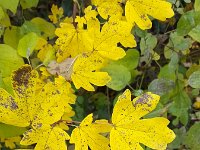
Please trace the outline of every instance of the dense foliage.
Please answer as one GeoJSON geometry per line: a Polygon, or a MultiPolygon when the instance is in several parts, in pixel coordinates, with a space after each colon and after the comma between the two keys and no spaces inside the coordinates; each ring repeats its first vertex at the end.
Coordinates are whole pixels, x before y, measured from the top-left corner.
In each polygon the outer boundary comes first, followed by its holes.
{"type": "Polygon", "coordinates": [[[0,52],[0,149],[13,149],[58,150],[72,149],[81,150],[101,150],[158,149],[183,149],[200,150],[200,144],[200,37],[200,0],[191,1],[187,0],[64,0],[57,1],[52,0],[1,0],[0,5],[0,33],[1,37],[0,52]]]}

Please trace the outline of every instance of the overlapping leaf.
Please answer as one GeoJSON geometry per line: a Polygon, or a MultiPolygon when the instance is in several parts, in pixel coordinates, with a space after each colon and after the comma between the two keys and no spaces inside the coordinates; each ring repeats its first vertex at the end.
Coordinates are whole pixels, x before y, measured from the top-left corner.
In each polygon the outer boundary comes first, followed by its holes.
{"type": "Polygon", "coordinates": [[[36,129],[31,129],[27,131],[23,134],[24,136],[21,141],[20,144],[25,145],[29,145],[37,143],[34,149],[35,150],[48,150],[46,149],[55,150],[66,150],[67,148],[65,141],[69,139],[70,138],[68,134],[63,130],[60,128],[56,127],[50,128],[50,127],[47,129],[42,129],[34,130],[36,129]]]}
{"type": "Polygon", "coordinates": [[[112,16],[117,14],[117,13],[112,13],[118,10],[118,13],[119,15],[120,11],[120,4],[118,4],[124,2],[125,4],[125,14],[127,21],[131,23],[135,23],[142,29],[147,29],[151,28],[152,24],[151,21],[148,16],[149,15],[153,17],[162,21],[165,21],[167,17],[168,18],[171,18],[174,14],[173,9],[172,11],[171,5],[170,3],[163,0],[131,0],[121,1],[117,0],[110,2],[111,1],[99,0],[92,0],[93,4],[96,6],[99,13],[104,19],[107,19],[109,15],[112,16]]]}
{"type": "Polygon", "coordinates": [[[13,96],[8,93],[3,89],[0,89],[0,120],[1,122],[17,126],[25,127],[31,124],[34,128],[38,128],[46,124],[52,124],[60,119],[64,112],[64,107],[70,107],[65,103],[73,103],[73,97],[70,101],[66,102],[66,98],[68,98],[71,96],[62,95],[69,91],[69,84],[67,89],[65,86],[60,86],[59,82],[55,83],[50,82],[46,84],[43,88],[36,92],[37,83],[38,79],[38,75],[37,71],[31,69],[31,66],[25,65],[19,69],[12,74],[12,81],[14,96],[13,96]]]}
{"type": "Polygon", "coordinates": [[[93,54],[86,55],[82,55],[79,57],[78,57],[73,66],[73,71],[71,77],[73,82],[77,89],[78,89],[81,87],[89,91],[94,91],[94,87],[90,84],[93,84],[99,86],[103,86],[107,84],[110,80],[110,77],[107,72],[100,72],[99,69],[104,65],[105,61],[105,60],[96,53],[91,53],[93,54]]]}
{"type": "Polygon", "coordinates": [[[136,46],[136,43],[132,34],[131,33],[132,25],[124,21],[121,21],[112,19],[102,27],[101,31],[100,28],[100,23],[96,18],[94,11],[86,9],[87,10],[85,15],[86,21],[84,22],[84,18],[77,18],[77,20],[78,24],[76,28],[71,24],[67,23],[62,23],[60,29],[59,27],[56,31],[56,35],[60,38],[57,39],[56,44],[60,46],[60,49],[57,54],[58,60],[59,61],[61,61],[70,56],[75,57],[79,54],[81,54],[87,52],[91,52],[96,51],[102,56],[107,58],[116,60],[121,58],[125,56],[125,53],[123,49],[117,46],[118,43],[120,43],[126,47],[132,47],[136,46]],[[81,28],[83,23],[86,23],[88,25],[86,29],[81,28]]]}
{"type": "Polygon", "coordinates": [[[92,2],[96,7],[97,5],[97,9],[102,18],[106,19],[110,16],[116,15],[117,16],[121,16],[123,11],[120,3],[122,1],[120,0],[92,0],[92,2]]]}
{"type": "Polygon", "coordinates": [[[140,142],[141,143],[151,148],[156,149],[165,149],[168,143],[170,143],[175,137],[175,133],[166,126],[170,123],[167,119],[160,117],[149,119],[144,119],[140,120],[140,118],[152,111],[156,106],[159,100],[159,96],[156,95],[149,92],[141,96],[136,98],[131,101],[131,94],[129,90],[126,90],[123,95],[120,96],[114,108],[112,116],[112,122],[114,126],[110,133],[110,144],[112,150],[117,150],[124,149],[128,150],[135,149],[140,150],[144,149],[140,146],[140,142]]]}
{"type": "Polygon", "coordinates": [[[97,120],[96,122],[92,123],[93,121],[93,116],[94,115],[90,114],[83,120],[79,127],[78,127],[74,129],[71,135],[70,143],[75,143],[75,150],[88,150],[88,147],[93,150],[108,150],[110,149],[109,145],[109,141],[107,138],[100,134],[101,133],[105,133],[110,131],[111,127],[106,120],[97,120]]]}

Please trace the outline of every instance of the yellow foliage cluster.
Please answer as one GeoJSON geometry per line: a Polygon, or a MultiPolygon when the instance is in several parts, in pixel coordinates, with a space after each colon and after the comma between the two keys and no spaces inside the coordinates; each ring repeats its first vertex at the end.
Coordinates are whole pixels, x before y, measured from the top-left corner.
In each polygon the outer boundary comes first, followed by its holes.
{"type": "Polygon", "coordinates": [[[60,23],[60,28],[56,29],[55,33],[58,37],[56,44],[58,47],[56,54],[57,60],[59,64],[67,59],[74,59],[67,69],[68,71],[64,73],[56,72],[63,75],[67,76],[66,80],[72,80],[76,88],[78,89],[81,87],[89,91],[94,91],[95,89],[91,84],[98,86],[104,86],[111,80],[109,76],[106,72],[101,72],[101,68],[105,65],[107,61],[112,60],[117,60],[122,58],[125,56],[125,52],[122,47],[127,48],[136,47],[136,42],[132,34],[132,27],[136,24],[142,29],[147,29],[151,28],[151,21],[147,15],[151,15],[153,17],[163,21],[173,16],[174,14],[170,3],[162,0],[129,0],[125,1],[117,0],[92,0],[92,4],[96,6],[97,11],[92,9],[92,6],[88,6],[84,11],[85,15],[81,17],[77,16],[74,21],[74,22],[70,19],[66,19],[60,23]],[[102,26],[97,17],[98,13],[103,19],[108,20],[102,26]],[[125,9],[123,11],[122,5],[125,5],[125,9]],[[118,46],[120,42],[121,46],[118,46]]]}
{"type": "Polygon", "coordinates": [[[43,87],[37,88],[37,84],[40,79],[37,71],[31,69],[30,65],[25,65],[12,73],[12,84],[14,96],[11,95],[2,88],[0,90],[0,122],[21,127],[26,127],[31,126],[31,129],[25,132],[21,141],[20,144],[25,145],[29,145],[37,143],[35,150],[52,149],[66,150],[66,140],[70,140],[70,143],[75,143],[75,149],[78,150],[91,148],[96,150],[107,149],[117,150],[120,149],[142,149],[140,143],[154,149],[165,149],[168,143],[170,143],[175,137],[174,132],[166,126],[170,123],[167,119],[160,117],[149,119],[140,119],[144,116],[156,108],[160,97],[149,92],[141,96],[131,100],[131,93],[128,89],[119,97],[113,111],[111,123],[106,120],[97,120],[93,123],[93,114],[88,115],[72,132],[71,137],[62,129],[68,130],[67,123],[73,122],[70,117],[74,115],[74,114],[70,105],[75,103],[75,96],[71,88],[70,84],[61,77],[55,79],[55,82],[46,82],[43,87]]]}
{"type": "Polygon", "coordinates": [[[75,103],[76,97],[68,81],[72,81],[76,89],[83,88],[89,91],[95,91],[94,85],[99,86],[105,86],[111,79],[107,72],[100,70],[111,60],[115,61],[123,58],[126,54],[123,48],[136,47],[136,42],[131,30],[135,24],[142,29],[147,29],[151,28],[151,21],[148,16],[149,15],[162,21],[173,16],[174,14],[170,3],[163,0],[92,0],[92,4],[98,9],[92,9],[92,6],[88,6],[84,11],[84,16],[77,16],[74,21],[70,18],[66,18],[61,22],[63,15],[63,9],[53,5],[52,8],[52,13],[49,17],[54,24],[59,25],[55,32],[58,37],[55,45],[49,44],[46,39],[40,37],[34,50],[39,50],[38,57],[48,68],[41,68],[41,75],[29,65],[25,65],[12,73],[11,78],[13,93],[12,95],[2,88],[0,88],[0,122],[20,127],[26,127],[29,129],[24,133],[20,144],[25,145],[36,144],[35,150],[44,150],[48,149],[55,150],[67,150],[66,140],[75,145],[75,150],[86,150],[89,148],[93,150],[123,150],[121,149],[129,150],[133,149],[142,150],[140,143],[154,149],[165,149],[170,142],[175,138],[175,134],[166,126],[170,123],[166,118],[159,117],[148,119],[140,119],[155,109],[159,101],[160,97],[149,92],[141,96],[131,100],[131,93],[128,89],[120,96],[113,110],[112,118],[110,122],[104,119],[93,121],[93,114],[89,114],[78,126],[71,118],[74,114],[71,105],[75,103]],[[71,137],[63,130],[69,130],[68,125],[75,126],[75,128],[72,132],[71,137]],[[105,23],[99,22],[99,14],[106,22],[105,23]],[[49,79],[50,73],[56,76],[54,80],[49,79]]]}

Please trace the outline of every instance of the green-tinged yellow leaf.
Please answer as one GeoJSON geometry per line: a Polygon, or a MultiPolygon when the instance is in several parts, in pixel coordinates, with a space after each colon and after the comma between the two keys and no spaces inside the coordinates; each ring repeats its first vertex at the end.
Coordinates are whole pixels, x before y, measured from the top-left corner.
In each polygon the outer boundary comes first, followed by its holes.
{"type": "Polygon", "coordinates": [[[39,1],[40,0],[20,0],[20,3],[23,9],[31,8],[32,7],[36,7],[39,1]]]}
{"type": "Polygon", "coordinates": [[[194,7],[195,11],[200,11],[200,0],[195,0],[194,7]]]}
{"type": "Polygon", "coordinates": [[[162,21],[165,21],[167,17],[168,18],[171,18],[174,14],[173,10],[171,7],[172,5],[168,2],[161,0],[127,0],[125,7],[125,14],[127,21],[131,23],[135,23],[142,29],[147,29],[151,28],[152,24],[150,18],[149,20],[148,15],[152,16],[153,17],[162,21]]]}
{"type": "Polygon", "coordinates": [[[51,60],[55,60],[55,50],[53,46],[49,44],[45,45],[40,50],[38,53],[37,57],[42,61],[44,65],[47,65],[51,60]]]}
{"type": "Polygon", "coordinates": [[[170,123],[167,119],[159,117],[155,118],[148,119],[144,119],[140,120],[140,118],[147,114],[153,110],[154,110],[159,100],[159,96],[149,92],[139,97],[137,97],[131,101],[131,92],[127,89],[119,98],[115,106],[113,111],[112,118],[113,127],[110,134],[110,142],[112,150],[124,149],[128,150],[135,149],[140,150],[144,149],[140,145],[140,143],[154,149],[165,149],[168,143],[172,142],[175,137],[175,135],[172,130],[171,130],[166,126],[170,123]]]}
{"type": "Polygon", "coordinates": [[[32,33],[29,33],[21,38],[18,45],[18,54],[23,57],[27,58],[31,55],[33,51],[36,46],[37,42],[39,38],[36,33],[30,32],[32,33]]]}
{"type": "Polygon", "coordinates": [[[24,62],[22,58],[18,55],[16,50],[9,46],[4,44],[0,44],[0,70],[2,74],[2,76],[3,78],[9,76],[10,76],[10,75],[12,71],[18,69],[22,64],[23,66],[24,62]]]}
{"type": "Polygon", "coordinates": [[[67,148],[67,146],[65,142],[67,139],[68,141],[70,137],[69,136],[65,131],[57,127],[50,128],[49,126],[49,128],[41,129],[35,129],[37,130],[31,129],[29,130],[24,133],[24,136],[21,141],[20,144],[25,145],[29,145],[37,143],[35,148],[33,149],[36,150],[48,150],[46,149],[55,150],[66,150],[67,148]]]}
{"type": "Polygon", "coordinates": [[[4,38],[3,39],[5,44],[6,44],[14,48],[15,49],[17,49],[18,45],[18,43],[20,39],[22,36],[20,33],[20,28],[15,26],[10,27],[12,28],[6,28],[4,35],[4,38]]]}
{"type": "Polygon", "coordinates": [[[98,55],[93,53],[89,55],[82,55],[75,60],[73,67],[73,71],[71,77],[72,80],[76,88],[78,89],[81,87],[89,91],[94,91],[94,87],[90,84],[93,84],[99,86],[103,86],[107,84],[110,80],[110,77],[107,72],[100,72],[99,70],[104,64],[104,59],[98,55]]]}
{"type": "Polygon", "coordinates": [[[10,19],[7,13],[4,11],[4,15],[3,16],[0,20],[0,23],[1,27],[6,27],[11,26],[10,19]]]}
{"type": "Polygon", "coordinates": [[[5,17],[5,15],[4,11],[0,5],[0,20],[5,17]]]}
{"type": "Polygon", "coordinates": [[[49,22],[48,22],[45,20],[41,18],[37,17],[33,18],[31,21],[36,27],[37,25],[37,27],[40,31],[41,32],[41,36],[45,38],[46,40],[47,38],[51,39],[55,37],[55,33],[53,32],[55,32],[55,28],[53,24],[49,22]]]}
{"type": "Polygon", "coordinates": [[[76,127],[72,132],[70,142],[75,144],[75,150],[88,150],[88,146],[91,150],[108,150],[110,149],[109,145],[109,141],[107,138],[100,134],[101,133],[105,133],[110,131],[111,127],[111,125],[105,120],[97,120],[96,122],[92,123],[93,121],[93,116],[94,115],[90,114],[83,120],[79,127],[76,127]]]}
{"type": "Polygon", "coordinates": [[[7,138],[16,136],[21,135],[28,129],[24,128],[23,128],[9,125],[1,123],[0,124],[0,138],[7,138]]]}
{"type": "Polygon", "coordinates": [[[1,0],[0,2],[0,6],[4,7],[3,8],[11,10],[15,15],[17,8],[19,1],[20,0],[1,0]]]}

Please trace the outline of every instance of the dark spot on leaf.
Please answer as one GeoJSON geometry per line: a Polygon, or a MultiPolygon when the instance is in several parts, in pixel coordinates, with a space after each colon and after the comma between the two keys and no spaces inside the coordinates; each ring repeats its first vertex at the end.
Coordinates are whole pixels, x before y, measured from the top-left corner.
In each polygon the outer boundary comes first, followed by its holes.
{"type": "MultiPolygon", "coordinates": [[[[23,86],[28,87],[28,83],[31,75],[31,70],[32,70],[30,66],[22,66],[24,67],[17,69],[19,70],[14,71],[13,79],[14,81],[13,85],[14,87],[19,86],[23,86]]],[[[21,92],[19,91],[18,91],[19,93],[21,92]]]]}
{"type": "Polygon", "coordinates": [[[135,107],[139,104],[147,104],[150,108],[151,104],[150,101],[154,98],[150,96],[152,95],[146,94],[144,94],[135,102],[134,107],[135,107]]]}

